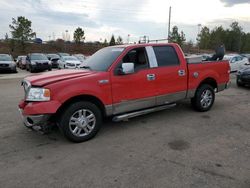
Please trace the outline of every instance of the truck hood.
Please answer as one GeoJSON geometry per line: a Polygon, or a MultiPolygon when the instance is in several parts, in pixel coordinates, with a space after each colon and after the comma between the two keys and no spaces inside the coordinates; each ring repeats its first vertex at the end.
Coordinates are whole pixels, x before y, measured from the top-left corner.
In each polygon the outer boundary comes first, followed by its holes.
{"type": "Polygon", "coordinates": [[[33,86],[37,86],[41,87],[50,84],[60,81],[76,78],[81,77],[83,77],[95,74],[95,72],[87,70],[60,70],[56,71],[53,71],[45,73],[32,75],[25,78],[25,80],[29,81],[33,86]]]}

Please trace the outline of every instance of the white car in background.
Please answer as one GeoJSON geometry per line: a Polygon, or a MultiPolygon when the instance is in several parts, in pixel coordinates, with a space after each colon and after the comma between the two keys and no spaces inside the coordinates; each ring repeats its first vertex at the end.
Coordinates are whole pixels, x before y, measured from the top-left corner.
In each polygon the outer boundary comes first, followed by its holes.
{"type": "Polygon", "coordinates": [[[237,71],[242,69],[246,67],[249,63],[248,59],[247,58],[237,54],[229,54],[224,56],[224,60],[228,60],[230,64],[231,73],[232,72],[237,71]]]}
{"type": "Polygon", "coordinates": [[[71,56],[75,56],[81,63],[85,62],[86,58],[83,54],[74,54],[71,56]]]}
{"type": "Polygon", "coordinates": [[[61,69],[75,69],[79,67],[81,63],[76,57],[72,56],[64,56],[60,58],[58,62],[58,68],[61,69]]]}

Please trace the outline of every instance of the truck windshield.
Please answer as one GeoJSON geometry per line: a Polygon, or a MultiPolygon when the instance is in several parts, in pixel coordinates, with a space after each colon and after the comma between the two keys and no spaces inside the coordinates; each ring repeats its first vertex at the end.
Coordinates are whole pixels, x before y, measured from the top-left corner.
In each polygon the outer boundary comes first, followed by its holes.
{"type": "Polygon", "coordinates": [[[118,47],[108,47],[98,51],[89,58],[83,63],[82,63],[80,67],[83,68],[88,68],[94,71],[107,71],[108,69],[117,58],[123,52],[124,48],[118,47]]]}

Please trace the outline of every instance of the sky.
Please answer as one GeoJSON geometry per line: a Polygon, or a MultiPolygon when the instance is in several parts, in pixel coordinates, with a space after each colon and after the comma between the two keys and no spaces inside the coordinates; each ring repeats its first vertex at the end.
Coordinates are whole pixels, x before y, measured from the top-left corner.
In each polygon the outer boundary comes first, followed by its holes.
{"type": "Polygon", "coordinates": [[[199,29],[198,24],[212,28],[221,25],[226,28],[234,21],[238,21],[243,28],[245,32],[250,32],[250,0],[156,0],[118,0],[114,1],[108,0],[73,0],[0,0],[0,38],[4,38],[6,32],[11,37],[9,26],[13,18],[20,16],[24,16],[32,21],[32,28],[36,33],[38,37],[44,40],[62,38],[66,36],[72,40],[74,31],[77,27],[81,27],[85,31],[86,41],[104,41],[104,39],[110,40],[112,33],[116,37],[121,36],[126,43],[129,39],[130,42],[138,41],[140,36],[148,35],[151,40],[167,38],[168,24],[168,11],[170,6],[172,7],[171,26],[176,26],[185,33],[186,39],[195,42],[196,37],[199,29]]]}

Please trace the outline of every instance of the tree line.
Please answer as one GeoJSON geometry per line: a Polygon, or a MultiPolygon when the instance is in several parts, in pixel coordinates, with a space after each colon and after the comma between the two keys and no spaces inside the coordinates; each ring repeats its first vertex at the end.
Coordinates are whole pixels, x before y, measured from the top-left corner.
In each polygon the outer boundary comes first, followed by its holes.
{"type": "MultiPolygon", "coordinates": [[[[242,27],[240,26],[238,22],[233,22],[230,26],[230,28],[225,29],[221,26],[210,29],[206,26],[203,27],[197,37],[197,46],[201,49],[207,50],[211,50],[215,49],[219,45],[224,44],[227,51],[238,52],[250,52],[250,33],[244,32],[242,27]]],[[[11,49],[17,43],[21,46],[22,50],[26,50],[25,49],[26,42],[36,38],[36,33],[31,29],[32,22],[23,16],[20,16],[16,18],[18,19],[12,18],[12,22],[9,26],[12,37],[9,39],[7,33],[5,38],[9,43],[11,49]]],[[[168,40],[170,42],[178,43],[181,47],[186,48],[191,48],[194,46],[192,41],[186,42],[186,38],[183,31],[179,31],[177,26],[173,26],[172,30],[169,35],[168,40]]],[[[85,34],[84,30],[79,26],[74,32],[73,37],[76,44],[84,43],[85,39],[85,34]]],[[[103,43],[102,42],[103,46],[110,46],[123,44],[123,40],[120,35],[116,40],[113,34],[109,42],[105,39],[103,43]]]]}
{"type": "Polygon", "coordinates": [[[244,32],[242,27],[240,26],[238,22],[233,22],[228,29],[224,29],[222,26],[216,27],[215,28],[211,30],[207,27],[202,27],[201,31],[197,38],[199,47],[202,49],[213,49],[217,47],[219,45],[224,44],[227,51],[238,52],[240,53],[245,52],[250,52],[250,33],[248,33],[244,32]]]}
{"type": "MultiPolygon", "coordinates": [[[[5,38],[5,42],[6,40],[9,44],[11,50],[12,52],[16,46],[20,47],[22,51],[25,51],[26,45],[27,47],[27,42],[31,41],[36,38],[36,32],[33,31],[31,25],[32,27],[32,22],[28,19],[22,16],[17,17],[17,19],[13,18],[12,17],[12,22],[9,26],[12,37],[10,39],[9,37],[7,33],[6,32],[5,38]]],[[[85,34],[84,30],[80,27],[79,27],[75,29],[73,36],[75,43],[78,44],[84,43],[86,37],[85,34]]],[[[116,40],[113,34],[108,44],[107,39],[104,40],[103,45],[105,46],[109,46],[123,44],[123,40],[121,36],[119,36],[116,40]]]]}

